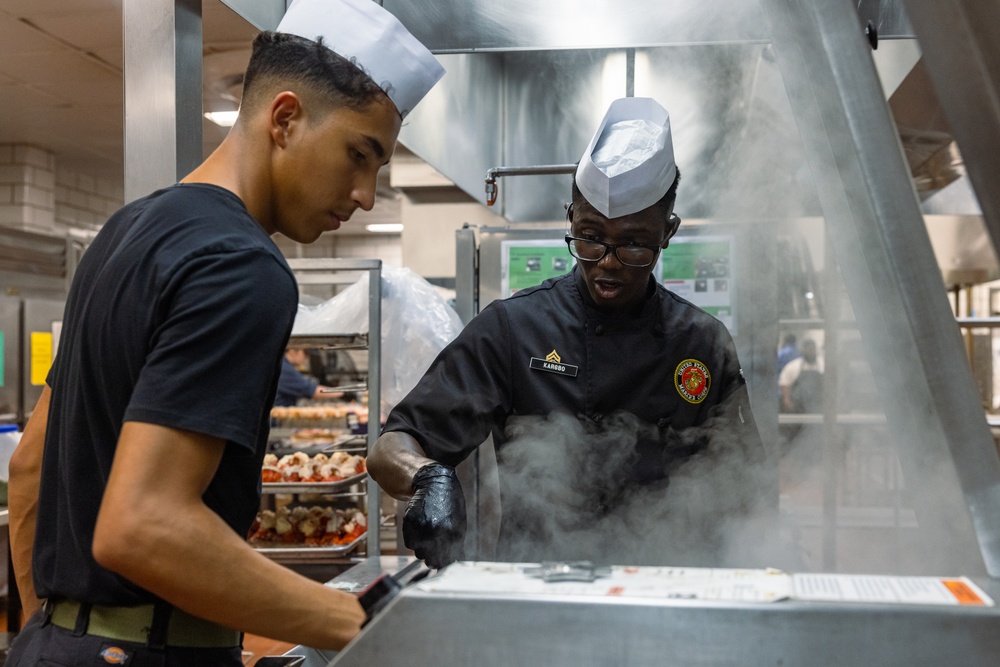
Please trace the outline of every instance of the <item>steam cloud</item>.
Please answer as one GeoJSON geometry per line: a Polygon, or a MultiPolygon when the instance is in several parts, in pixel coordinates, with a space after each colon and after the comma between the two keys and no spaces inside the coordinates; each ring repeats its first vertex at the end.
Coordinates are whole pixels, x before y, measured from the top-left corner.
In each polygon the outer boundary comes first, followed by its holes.
{"type": "Polygon", "coordinates": [[[743,452],[733,432],[710,422],[701,427],[669,433],[665,456],[656,454],[656,428],[626,413],[614,414],[597,427],[567,414],[554,413],[546,417],[519,419],[508,424],[509,440],[498,455],[505,521],[497,557],[518,561],[559,560],[588,560],[601,564],[719,566],[775,565],[779,554],[762,554],[766,535],[774,530],[776,515],[773,465],[754,452],[743,452]],[[668,479],[656,479],[668,471],[668,479]]]}

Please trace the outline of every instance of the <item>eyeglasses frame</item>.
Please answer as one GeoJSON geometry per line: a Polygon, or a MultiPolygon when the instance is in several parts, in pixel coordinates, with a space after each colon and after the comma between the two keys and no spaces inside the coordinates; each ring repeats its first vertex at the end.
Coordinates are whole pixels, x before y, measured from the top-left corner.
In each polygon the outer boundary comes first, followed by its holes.
{"type": "Polygon", "coordinates": [[[634,268],[645,268],[656,263],[656,256],[663,247],[659,245],[630,243],[610,244],[596,240],[577,237],[567,234],[565,240],[571,256],[580,261],[591,262],[598,262],[605,258],[610,250],[614,253],[615,257],[622,265],[634,268]],[[639,265],[625,262],[617,252],[619,247],[640,247],[654,251],[653,259],[648,263],[639,265]],[[588,243],[598,244],[604,247],[604,251],[601,256],[595,259],[590,259],[579,257],[573,253],[572,246],[572,241],[580,241],[588,243]]]}

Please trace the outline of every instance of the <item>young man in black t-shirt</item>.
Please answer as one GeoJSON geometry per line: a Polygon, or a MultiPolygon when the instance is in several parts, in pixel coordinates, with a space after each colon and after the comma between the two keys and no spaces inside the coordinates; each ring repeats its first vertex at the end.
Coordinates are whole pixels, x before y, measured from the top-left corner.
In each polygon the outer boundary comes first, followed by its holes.
{"type": "Polygon", "coordinates": [[[82,259],[68,297],[60,347],[45,388],[11,462],[10,497],[13,560],[27,612],[35,612],[13,645],[7,664],[240,665],[240,630],[321,648],[339,649],[356,634],[365,615],[354,597],[306,579],[254,552],[244,539],[259,504],[260,469],[280,364],[297,306],[296,280],[269,236],[277,231],[304,244],[341,225],[356,209],[373,207],[377,173],[393,153],[402,118],[444,73],[433,57],[390,15],[370,0],[297,0],[275,32],[258,35],[246,76],[239,120],[220,148],[181,182],[125,206],[108,221],[82,259]]]}

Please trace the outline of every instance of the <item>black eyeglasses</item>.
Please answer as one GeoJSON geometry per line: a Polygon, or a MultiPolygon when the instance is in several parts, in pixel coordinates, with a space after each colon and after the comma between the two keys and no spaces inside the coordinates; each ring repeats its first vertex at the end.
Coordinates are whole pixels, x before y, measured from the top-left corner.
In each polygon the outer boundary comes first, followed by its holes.
{"type": "Polygon", "coordinates": [[[638,268],[647,267],[654,263],[661,248],[659,245],[650,245],[629,243],[623,244],[610,244],[594,240],[580,238],[566,235],[565,239],[571,255],[578,260],[593,262],[600,261],[609,251],[613,251],[619,262],[626,266],[638,268]]]}

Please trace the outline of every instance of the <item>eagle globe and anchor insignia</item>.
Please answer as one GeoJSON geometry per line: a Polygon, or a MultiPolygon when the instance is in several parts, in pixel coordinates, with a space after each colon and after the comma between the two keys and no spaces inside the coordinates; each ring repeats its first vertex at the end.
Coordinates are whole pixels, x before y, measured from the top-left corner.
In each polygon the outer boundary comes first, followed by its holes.
{"type": "Polygon", "coordinates": [[[563,363],[561,357],[554,348],[545,358],[531,357],[529,365],[529,369],[543,371],[574,377],[578,376],[579,366],[563,363]]]}
{"type": "Polygon", "coordinates": [[[684,359],[676,368],[674,375],[675,386],[682,397],[691,404],[699,404],[707,397],[711,384],[711,375],[704,363],[694,359],[684,359]]]}

